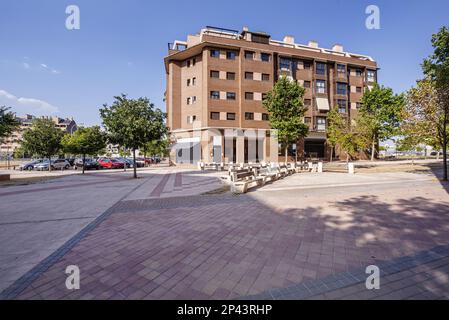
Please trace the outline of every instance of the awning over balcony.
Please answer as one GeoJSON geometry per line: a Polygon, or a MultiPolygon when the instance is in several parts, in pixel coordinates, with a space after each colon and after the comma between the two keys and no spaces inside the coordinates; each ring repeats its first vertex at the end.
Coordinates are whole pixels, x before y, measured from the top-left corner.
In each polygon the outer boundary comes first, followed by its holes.
{"type": "Polygon", "coordinates": [[[316,98],[317,106],[318,110],[330,110],[329,103],[328,99],[326,98],[316,98]]]}

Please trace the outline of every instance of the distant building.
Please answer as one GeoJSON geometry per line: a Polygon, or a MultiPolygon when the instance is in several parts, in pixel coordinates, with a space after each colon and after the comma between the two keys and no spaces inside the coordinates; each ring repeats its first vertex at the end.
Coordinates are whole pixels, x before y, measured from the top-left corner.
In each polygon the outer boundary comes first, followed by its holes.
{"type": "MultiPolygon", "coordinates": [[[[20,147],[20,145],[24,131],[31,127],[33,120],[38,118],[32,115],[27,114],[26,116],[22,117],[15,117],[20,122],[20,126],[18,130],[12,133],[12,135],[6,138],[0,146],[0,154],[12,154],[16,148],[20,147]]],[[[65,132],[70,133],[74,133],[77,129],[77,124],[73,118],[62,118],[55,116],[41,116],[40,118],[47,119],[51,119],[54,123],[56,128],[58,128],[65,132]]]]}

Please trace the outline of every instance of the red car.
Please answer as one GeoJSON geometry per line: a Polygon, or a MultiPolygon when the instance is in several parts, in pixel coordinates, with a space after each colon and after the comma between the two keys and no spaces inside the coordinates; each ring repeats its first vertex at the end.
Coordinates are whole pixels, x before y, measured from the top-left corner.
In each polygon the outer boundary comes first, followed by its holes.
{"type": "Polygon", "coordinates": [[[101,158],[98,162],[101,168],[115,169],[124,168],[124,162],[119,161],[115,159],[101,158]]]}

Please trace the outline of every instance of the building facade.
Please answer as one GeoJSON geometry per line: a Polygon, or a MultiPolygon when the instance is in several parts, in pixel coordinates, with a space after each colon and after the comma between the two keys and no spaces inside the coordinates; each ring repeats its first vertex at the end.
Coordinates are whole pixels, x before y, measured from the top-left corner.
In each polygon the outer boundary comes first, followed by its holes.
{"type": "Polygon", "coordinates": [[[178,163],[215,162],[238,162],[277,161],[282,157],[277,144],[270,133],[269,116],[262,103],[265,94],[272,89],[275,82],[281,75],[297,81],[306,89],[304,103],[308,108],[303,121],[311,128],[308,136],[290,147],[289,155],[297,158],[310,157],[327,159],[332,151],[326,144],[327,112],[332,108],[336,108],[350,119],[356,116],[364,90],[377,82],[377,63],[369,56],[345,52],[340,44],[330,49],[320,48],[317,42],[311,41],[307,45],[297,44],[292,36],[287,36],[281,41],[272,40],[270,35],[262,32],[252,32],[245,28],[241,31],[210,27],[205,27],[198,35],[189,35],[186,41],[177,41],[169,44],[168,55],[165,59],[166,77],[166,99],[167,121],[173,143],[172,160],[178,163]]]}
{"type": "MultiPolygon", "coordinates": [[[[7,137],[0,146],[0,153],[5,154],[12,155],[16,149],[20,147],[20,145],[24,131],[28,129],[32,126],[32,122],[38,117],[31,115],[27,115],[23,117],[15,117],[20,122],[20,126],[18,130],[12,133],[11,136],[7,137]]],[[[70,133],[74,133],[77,129],[77,124],[73,118],[68,118],[64,119],[56,116],[48,117],[42,116],[41,118],[51,119],[54,123],[56,128],[58,128],[65,132],[70,133]]]]}

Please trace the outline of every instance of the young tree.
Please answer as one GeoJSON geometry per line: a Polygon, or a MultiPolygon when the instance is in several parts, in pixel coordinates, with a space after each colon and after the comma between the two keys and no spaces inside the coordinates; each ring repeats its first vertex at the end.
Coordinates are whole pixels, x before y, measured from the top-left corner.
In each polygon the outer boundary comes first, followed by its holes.
{"type": "Polygon", "coordinates": [[[308,133],[308,126],[304,123],[303,118],[307,108],[304,107],[303,100],[305,89],[296,82],[288,79],[284,76],[281,76],[274,86],[272,90],[268,92],[263,104],[269,114],[269,120],[272,129],[278,129],[278,139],[283,143],[285,150],[285,162],[287,162],[288,154],[288,147],[289,143],[307,135],[308,133]]]}
{"type": "Polygon", "coordinates": [[[92,127],[80,128],[72,134],[67,134],[63,137],[62,142],[62,146],[64,151],[71,154],[76,155],[81,155],[83,160],[83,167],[82,172],[84,175],[85,169],[85,163],[86,155],[94,156],[100,153],[106,146],[106,138],[105,134],[101,131],[99,126],[94,126],[92,127]]]}
{"type": "Polygon", "coordinates": [[[0,109],[0,143],[2,142],[4,138],[8,137],[10,135],[18,128],[19,124],[14,114],[14,113],[7,111],[11,108],[4,107],[6,106],[1,106],[0,109]]]}
{"type": "Polygon", "coordinates": [[[349,160],[355,156],[365,148],[367,144],[367,133],[365,132],[366,128],[362,123],[362,119],[359,117],[356,119],[349,122],[343,115],[338,112],[337,108],[332,108],[327,117],[328,122],[327,135],[327,139],[328,143],[335,147],[338,146],[346,153],[346,161],[349,162],[349,160]]]}
{"type": "Polygon", "coordinates": [[[360,116],[363,121],[359,121],[359,125],[364,125],[366,130],[370,137],[371,151],[371,160],[373,161],[375,157],[376,147],[379,143],[381,141],[387,140],[397,134],[402,120],[403,110],[405,104],[405,100],[403,95],[394,94],[392,89],[377,85],[376,83],[371,90],[367,89],[364,94],[361,101],[361,107],[359,112],[360,116]]]}
{"type": "Polygon", "coordinates": [[[48,158],[49,162],[49,171],[51,171],[51,157],[56,154],[61,150],[61,141],[63,136],[63,132],[60,129],[56,128],[52,120],[48,119],[35,119],[30,129],[26,130],[23,135],[22,141],[22,145],[24,152],[44,158],[48,158]]]}
{"type": "Polygon", "coordinates": [[[327,130],[327,142],[331,147],[331,153],[330,162],[332,162],[333,151],[336,146],[342,141],[340,140],[347,128],[348,124],[345,118],[339,113],[337,108],[333,108],[329,112],[327,116],[328,125],[327,130]]]}
{"type": "Polygon", "coordinates": [[[437,136],[443,150],[444,175],[443,180],[448,181],[447,166],[448,127],[449,125],[449,28],[445,26],[439,30],[439,32],[433,35],[431,40],[434,51],[432,55],[425,59],[422,67],[427,80],[431,82],[435,90],[435,107],[434,111],[435,119],[434,125],[435,124],[438,132],[437,136]]]}
{"type": "Polygon", "coordinates": [[[136,150],[143,147],[149,141],[161,139],[166,133],[166,127],[164,122],[165,114],[159,109],[155,109],[154,105],[146,98],[132,99],[128,99],[126,95],[122,94],[123,95],[114,97],[115,100],[110,107],[106,104],[99,110],[105,127],[108,133],[108,138],[110,142],[132,150],[133,156],[134,178],[137,178],[136,165],[136,150]]]}

